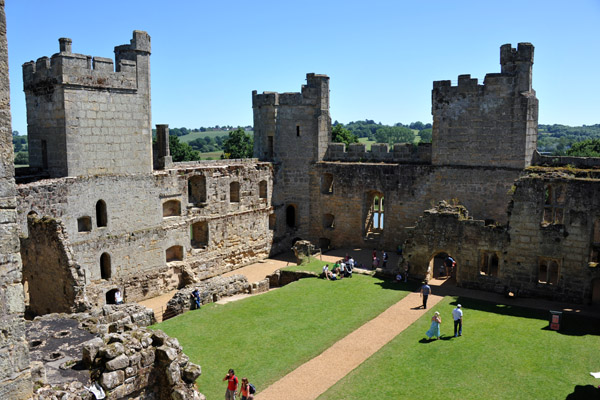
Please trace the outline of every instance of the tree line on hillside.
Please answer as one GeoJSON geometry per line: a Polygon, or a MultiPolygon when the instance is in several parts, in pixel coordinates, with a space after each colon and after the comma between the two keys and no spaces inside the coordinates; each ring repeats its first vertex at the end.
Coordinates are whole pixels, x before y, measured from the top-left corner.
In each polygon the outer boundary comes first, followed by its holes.
{"type": "MultiPolygon", "coordinates": [[[[217,125],[213,127],[188,128],[184,127],[176,128],[169,128],[169,134],[180,137],[185,136],[192,133],[199,132],[205,132],[224,131],[226,132],[234,130],[238,128],[228,125],[222,126],[217,125]]],[[[252,131],[254,127],[250,126],[246,126],[242,128],[247,131],[252,131]]],[[[156,129],[152,129],[154,138],[156,134],[156,129]]]]}
{"type": "Polygon", "coordinates": [[[374,141],[378,143],[386,143],[390,144],[399,143],[414,143],[418,134],[420,142],[431,142],[432,128],[431,124],[418,121],[407,124],[397,123],[393,125],[384,125],[367,119],[363,121],[353,121],[347,124],[342,124],[337,121],[334,122],[332,130],[332,138],[333,142],[349,144],[359,142],[359,138],[367,138],[367,140],[374,141]]]}
{"type": "MultiPolygon", "coordinates": [[[[201,153],[224,151],[222,158],[251,158],[253,153],[253,137],[247,133],[245,129],[240,127],[234,129],[230,126],[217,126],[205,128],[190,129],[184,128],[170,128],[170,147],[173,160],[177,162],[200,160],[201,153]],[[195,139],[187,143],[180,141],[180,137],[193,132],[206,132],[228,130],[228,134],[214,137],[206,136],[195,139]]],[[[378,123],[367,119],[363,121],[355,121],[345,124],[335,121],[332,128],[332,139],[335,142],[348,144],[357,142],[360,137],[380,143],[414,143],[418,134],[420,142],[431,142],[431,124],[418,121],[408,124],[397,123],[391,126],[378,123]]],[[[575,127],[555,124],[551,125],[538,124],[538,151],[547,154],[559,156],[563,155],[585,157],[600,157],[600,124],[579,126],[575,127]]],[[[28,143],[26,135],[22,135],[17,131],[13,131],[13,143],[16,165],[28,165],[28,143]]],[[[245,128],[251,130],[251,125],[245,128]]]]}

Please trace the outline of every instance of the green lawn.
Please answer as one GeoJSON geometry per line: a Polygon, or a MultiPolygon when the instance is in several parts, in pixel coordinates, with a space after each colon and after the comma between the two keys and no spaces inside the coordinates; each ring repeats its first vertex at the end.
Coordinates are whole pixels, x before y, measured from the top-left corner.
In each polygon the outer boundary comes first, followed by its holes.
{"type": "Polygon", "coordinates": [[[406,295],[410,286],[398,285],[367,276],[356,276],[333,282],[315,278],[303,279],[271,292],[224,305],[209,304],[198,311],[192,311],[154,326],[177,338],[188,356],[202,367],[202,375],[197,381],[200,391],[210,399],[223,398],[226,386],[222,379],[229,368],[234,368],[238,377],[247,376],[260,390],[319,354],[334,343],[383,311],[406,295]]]}
{"type": "Polygon", "coordinates": [[[597,398],[600,390],[592,388],[600,383],[588,373],[600,371],[600,322],[573,316],[566,316],[563,321],[566,331],[559,333],[548,329],[548,311],[532,311],[462,298],[447,298],[319,398],[323,400],[348,399],[564,399],[571,394],[578,394],[570,398],[597,398]],[[456,300],[463,305],[465,322],[463,336],[455,339],[448,337],[435,341],[424,340],[433,312],[439,310],[442,316],[442,335],[451,336],[453,329],[451,313],[456,300]]]}
{"type": "Polygon", "coordinates": [[[223,154],[223,151],[218,151],[214,152],[210,152],[200,153],[201,155],[201,160],[217,160],[221,159],[221,155],[223,154]]]}

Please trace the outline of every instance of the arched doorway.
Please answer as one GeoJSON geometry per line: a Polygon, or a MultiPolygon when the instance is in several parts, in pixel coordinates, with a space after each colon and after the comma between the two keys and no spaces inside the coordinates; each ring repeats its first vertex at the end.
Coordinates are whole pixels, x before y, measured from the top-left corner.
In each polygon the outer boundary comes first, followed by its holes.
{"type": "Polygon", "coordinates": [[[457,276],[457,263],[452,264],[452,260],[456,259],[448,253],[443,251],[441,251],[434,254],[430,259],[427,272],[427,278],[452,280],[457,276]]]}
{"type": "Polygon", "coordinates": [[[116,304],[115,294],[118,289],[114,288],[116,289],[112,289],[106,292],[105,299],[106,303],[104,304],[116,304]]]}

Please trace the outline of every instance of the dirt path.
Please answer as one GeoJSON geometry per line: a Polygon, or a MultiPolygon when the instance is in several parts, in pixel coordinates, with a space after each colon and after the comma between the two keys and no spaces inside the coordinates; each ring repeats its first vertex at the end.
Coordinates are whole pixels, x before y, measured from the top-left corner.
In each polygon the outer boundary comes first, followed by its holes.
{"type": "MultiPolygon", "coordinates": [[[[256,400],[297,400],[315,399],[338,381],[363,362],[424,314],[427,310],[420,308],[422,301],[419,293],[412,293],[391,307],[344,338],[337,342],[323,353],[302,365],[267,388],[256,396],[256,400]],[[289,390],[300,386],[303,390],[289,390]],[[327,375],[327,379],[322,378],[327,375]]],[[[433,295],[429,297],[428,306],[430,308],[439,302],[443,297],[433,295]]]]}

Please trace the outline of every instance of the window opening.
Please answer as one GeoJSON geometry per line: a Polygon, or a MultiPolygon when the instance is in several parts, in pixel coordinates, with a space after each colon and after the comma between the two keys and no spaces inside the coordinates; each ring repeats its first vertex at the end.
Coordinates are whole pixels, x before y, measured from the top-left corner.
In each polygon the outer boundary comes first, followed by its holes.
{"type": "Polygon", "coordinates": [[[240,200],[240,187],[239,182],[231,182],[230,185],[230,202],[239,202],[240,200]]]}
{"type": "Polygon", "coordinates": [[[268,198],[267,197],[268,191],[268,187],[267,182],[263,180],[259,184],[259,198],[264,199],[268,198]]]}
{"type": "Polygon", "coordinates": [[[87,216],[77,218],[78,232],[90,232],[92,229],[92,222],[91,217],[87,216]]]}
{"type": "Polygon", "coordinates": [[[498,267],[499,261],[498,257],[496,253],[491,251],[483,251],[481,259],[481,266],[480,273],[483,275],[494,276],[498,276],[498,267]]]}
{"type": "Polygon", "coordinates": [[[333,192],[333,174],[329,173],[324,173],[321,177],[321,192],[324,194],[332,194],[333,192]]]}
{"type": "Polygon", "coordinates": [[[190,177],[188,181],[188,202],[194,205],[199,205],[206,202],[207,198],[206,189],[206,177],[202,175],[196,175],[190,177]]]}
{"type": "Polygon", "coordinates": [[[96,204],[96,215],[97,227],[106,227],[107,225],[107,209],[106,204],[103,200],[99,200],[96,204]]]}
{"type": "Polygon", "coordinates": [[[291,228],[295,228],[296,226],[296,207],[293,205],[288,205],[286,209],[286,222],[287,226],[291,228]]]}
{"type": "Polygon", "coordinates": [[[167,262],[176,261],[182,261],[183,259],[183,247],[179,245],[174,245],[176,246],[169,247],[166,251],[166,260],[167,262]]]}
{"type": "Polygon", "coordinates": [[[382,192],[367,192],[367,213],[365,221],[365,231],[367,236],[374,237],[378,236],[383,232],[384,224],[384,196],[382,192]]]}
{"type": "Polygon", "coordinates": [[[170,200],[163,203],[163,218],[174,216],[180,216],[181,214],[181,204],[179,200],[170,200]]]}
{"type": "Polygon", "coordinates": [[[334,215],[330,214],[324,214],[322,220],[324,230],[325,229],[334,229],[334,215]]]}
{"type": "Polygon", "coordinates": [[[538,272],[538,282],[548,284],[554,285],[558,283],[559,275],[559,261],[554,259],[540,259],[539,263],[538,272]]]}
{"type": "Polygon", "coordinates": [[[298,124],[296,127],[296,133],[297,137],[300,137],[300,127],[298,124]]]}
{"type": "Polygon", "coordinates": [[[111,259],[109,254],[107,253],[103,253],[100,258],[101,279],[103,279],[107,280],[111,278],[111,259]]]}
{"type": "Polygon", "coordinates": [[[274,213],[272,213],[269,215],[268,226],[270,230],[274,230],[276,225],[276,214],[274,213]]]}
{"type": "Polygon", "coordinates": [[[544,225],[555,224],[563,224],[564,212],[564,207],[566,195],[566,191],[564,185],[547,185],[544,192],[544,206],[543,223],[544,225]]]}

